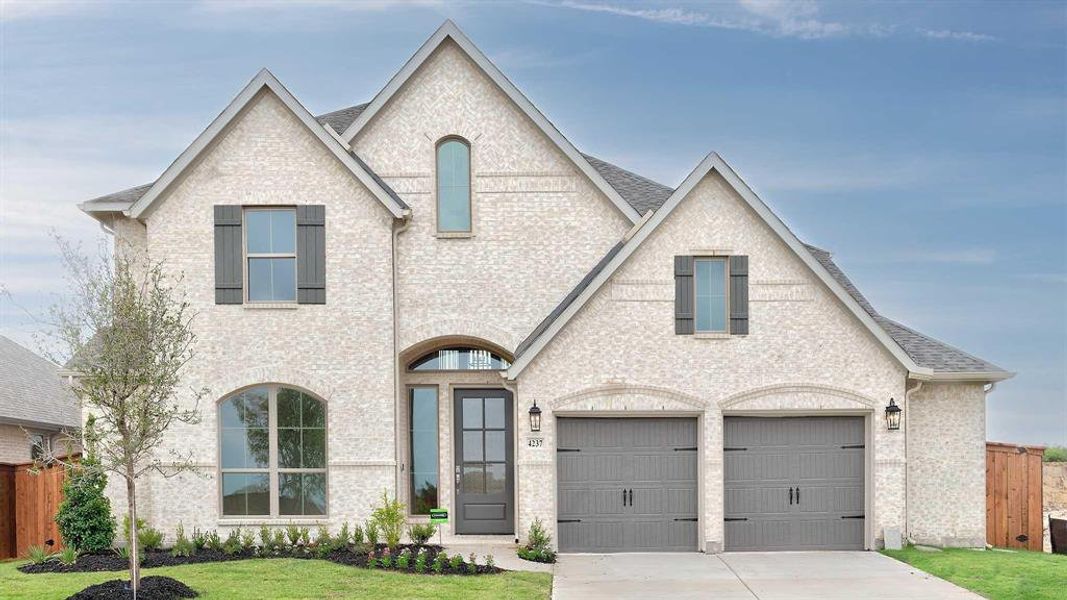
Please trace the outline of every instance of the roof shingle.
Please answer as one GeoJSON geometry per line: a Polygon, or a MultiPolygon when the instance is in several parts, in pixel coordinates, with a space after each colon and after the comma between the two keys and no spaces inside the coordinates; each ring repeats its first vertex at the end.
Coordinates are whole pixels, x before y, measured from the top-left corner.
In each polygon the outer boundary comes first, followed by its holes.
{"type": "Polygon", "coordinates": [[[40,425],[52,427],[77,427],[80,423],[80,411],[76,397],[60,378],[58,366],[4,336],[0,336],[0,380],[4,381],[0,388],[0,420],[29,425],[40,425]]]}

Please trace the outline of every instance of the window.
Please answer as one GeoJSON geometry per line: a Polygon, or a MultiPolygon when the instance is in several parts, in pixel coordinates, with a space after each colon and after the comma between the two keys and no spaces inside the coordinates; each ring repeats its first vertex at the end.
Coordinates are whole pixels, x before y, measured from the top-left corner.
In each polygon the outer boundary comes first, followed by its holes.
{"type": "Polygon", "coordinates": [[[324,403],[298,390],[276,386],[259,386],[239,393],[221,402],[219,409],[222,516],[321,516],[326,514],[326,417],[324,403]]]}
{"type": "Polygon", "coordinates": [[[448,138],[438,144],[437,151],[437,228],[439,232],[451,232],[462,233],[471,231],[470,147],[465,141],[455,138],[448,138]]]}
{"type": "Polygon", "coordinates": [[[438,391],[436,387],[414,387],[409,390],[411,456],[410,461],[411,484],[410,495],[411,514],[428,514],[430,509],[438,507],[438,391]]]}
{"type": "Polygon", "coordinates": [[[727,281],[726,259],[721,258],[697,258],[694,262],[695,322],[695,332],[714,332],[723,333],[727,332],[727,303],[726,299],[727,281]]]}
{"type": "Polygon", "coordinates": [[[296,298],[296,230],[295,208],[260,209],[244,210],[248,298],[249,302],[294,302],[296,298]]]}
{"type": "Polygon", "coordinates": [[[414,361],[410,364],[409,369],[413,371],[461,370],[502,370],[510,367],[510,362],[498,355],[487,350],[465,347],[456,347],[441,349],[427,354],[414,361]]]}

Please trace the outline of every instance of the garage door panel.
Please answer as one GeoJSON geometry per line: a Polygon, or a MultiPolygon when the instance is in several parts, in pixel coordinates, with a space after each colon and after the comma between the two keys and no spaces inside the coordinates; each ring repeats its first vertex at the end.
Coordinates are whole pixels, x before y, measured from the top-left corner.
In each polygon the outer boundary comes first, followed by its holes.
{"type": "Polygon", "coordinates": [[[557,449],[559,538],[561,550],[595,552],[697,550],[697,455],[695,451],[697,435],[696,420],[691,418],[560,418],[557,423],[560,445],[557,449]]]}
{"type": "Polygon", "coordinates": [[[728,417],[724,419],[724,448],[737,448],[724,453],[724,495],[726,550],[738,550],[862,549],[864,544],[864,444],[865,429],[863,417],[784,417],[780,418],[728,417]]]}

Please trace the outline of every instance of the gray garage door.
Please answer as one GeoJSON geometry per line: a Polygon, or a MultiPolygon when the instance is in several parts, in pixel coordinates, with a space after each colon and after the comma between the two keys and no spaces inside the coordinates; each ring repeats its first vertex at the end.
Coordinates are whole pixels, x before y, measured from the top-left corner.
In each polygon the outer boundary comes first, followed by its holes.
{"type": "Polygon", "coordinates": [[[693,551],[697,549],[697,421],[688,418],[565,418],[557,421],[558,531],[560,550],[574,552],[616,552],[693,551]]]}
{"type": "Polygon", "coordinates": [[[727,417],[724,421],[724,468],[725,549],[731,551],[771,550],[864,549],[864,421],[862,417],[807,417],[771,418],[727,417]]]}

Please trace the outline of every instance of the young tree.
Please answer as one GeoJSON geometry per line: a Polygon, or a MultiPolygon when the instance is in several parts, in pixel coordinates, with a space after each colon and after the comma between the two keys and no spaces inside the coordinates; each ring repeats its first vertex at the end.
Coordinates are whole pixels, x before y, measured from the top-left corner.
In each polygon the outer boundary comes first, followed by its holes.
{"type": "MultiPolygon", "coordinates": [[[[114,474],[125,480],[131,529],[137,522],[137,478],[152,470],[168,477],[193,468],[188,455],[173,451],[169,461],[161,460],[159,449],[169,428],[176,423],[192,424],[199,421],[198,403],[206,391],[193,389],[182,407],[176,400],[182,368],[192,359],[195,336],[192,328],[193,310],[177,288],[182,280],[169,278],[161,264],[131,251],[116,251],[113,258],[105,254],[96,260],[84,257],[74,246],[59,240],[70,286],[69,299],[54,306],[51,312],[52,331],[68,360],[68,368],[77,374],[72,388],[92,420],[82,433],[83,442],[95,461],[94,467],[114,474]]],[[[135,598],[140,579],[136,530],[128,532],[131,585],[135,598]]]]}

